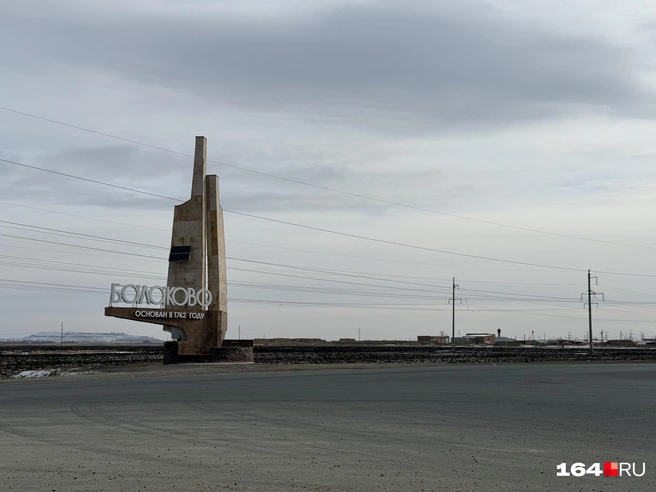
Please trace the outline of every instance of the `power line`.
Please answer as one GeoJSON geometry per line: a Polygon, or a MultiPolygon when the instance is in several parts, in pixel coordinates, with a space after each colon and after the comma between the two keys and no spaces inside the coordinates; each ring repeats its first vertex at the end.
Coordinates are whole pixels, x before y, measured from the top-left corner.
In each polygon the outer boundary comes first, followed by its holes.
{"type": "Polygon", "coordinates": [[[656,277],[656,274],[643,274],[633,273],[615,272],[607,271],[595,270],[595,273],[599,273],[611,275],[625,276],[640,277],[645,277],[652,278],[656,277]]]}
{"type": "Polygon", "coordinates": [[[611,286],[605,283],[603,285],[599,285],[602,286],[606,288],[610,288],[612,290],[616,290],[624,292],[642,295],[653,297],[656,297],[656,294],[652,293],[648,293],[642,292],[611,286]]]}
{"type": "MultiPolygon", "coordinates": [[[[49,270],[98,275],[114,276],[118,273],[141,278],[147,278],[159,280],[165,280],[167,276],[154,274],[150,272],[131,271],[124,269],[105,268],[73,263],[42,260],[33,261],[29,259],[7,255],[0,255],[0,265],[24,268],[36,268],[42,270],[49,270]]],[[[418,292],[425,292],[433,295],[410,295],[358,290],[332,289],[321,287],[258,283],[233,281],[229,281],[228,286],[297,291],[344,295],[353,295],[426,299],[434,299],[439,293],[417,289],[418,292]]],[[[377,288],[386,288],[389,286],[378,286],[371,284],[357,284],[377,288]]],[[[403,291],[403,288],[396,288],[395,290],[403,291]]]]}
{"type": "Polygon", "coordinates": [[[6,255],[0,254],[0,260],[18,262],[22,264],[27,264],[34,265],[39,267],[51,265],[68,269],[75,268],[91,269],[100,271],[104,270],[114,274],[119,273],[128,273],[148,275],[158,275],[154,272],[122,268],[114,267],[116,266],[107,267],[77,263],[59,261],[55,260],[36,258],[24,257],[12,255],[6,255]]]}
{"type": "MultiPolygon", "coordinates": [[[[30,241],[35,241],[35,239],[28,238],[8,239],[0,237],[0,241],[10,243],[14,242],[19,243],[16,245],[10,244],[6,247],[13,248],[17,248],[21,250],[40,251],[45,251],[50,253],[65,254],[71,253],[66,248],[66,246],[62,246],[54,245],[48,248],[40,248],[31,246],[27,246],[22,243],[26,242],[31,245],[30,241]]],[[[113,260],[119,260],[110,254],[97,254],[79,251],[75,255],[94,257],[95,258],[109,258],[113,260]]],[[[161,262],[163,258],[143,258],[139,261],[157,261],[161,262]]]]}
{"type": "MultiPolygon", "coordinates": [[[[77,236],[87,239],[105,241],[113,243],[132,245],[163,250],[168,250],[167,247],[160,246],[143,243],[122,240],[95,235],[84,234],[71,231],[41,227],[27,224],[0,220],[0,223],[10,224],[35,229],[39,231],[49,231],[47,233],[55,233],[66,237],[77,236]]],[[[227,256],[227,259],[250,262],[283,267],[301,269],[331,274],[354,274],[375,275],[379,277],[412,278],[407,276],[388,275],[382,274],[372,274],[368,272],[358,272],[322,269],[292,265],[292,266],[283,264],[244,259],[227,256]]],[[[421,284],[413,282],[401,282],[440,288],[447,288],[426,284],[421,284]]],[[[423,279],[430,280],[436,280],[428,277],[423,277],[423,279]]],[[[31,230],[29,229],[19,229],[22,230],[31,230]]],[[[348,275],[352,277],[357,275],[348,275]]],[[[365,277],[369,279],[374,277],[365,277]]],[[[422,279],[421,276],[416,278],[422,279]]],[[[30,238],[24,238],[29,240],[30,238]]]]}
{"type": "MultiPolygon", "coordinates": [[[[38,290],[45,289],[48,291],[60,291],[80,293],[107,294],[106,290],[98,287],[83,286],[55,283],[24,281],[0,278],[0,288],[15,287],[22,288],[28,290],[38,290]]],[[[275,304],[300,305],[310,306],[351,307],[374,307],[378,309],[385,309],[391,307],[402,307],[406,309],[425,306],[425,304],[393,304],[387,303],[383,304],[367,303],[348,303],[326,302],[315,302],[275,300],[229,298],[229,302],[251,302],[275,304]]],[[[434,311],[440,309],[422,309],[434,311]]]]}
{"type": "Polygon", "coordinates": [[[606,300],[605,302],[609,304],[619,303],[623,304],[642,305],[656,305],[656,302],[636,301],[629,301],[631,302],[626,301],[622,301],[606,300]]]}
{"type": "Polygon", "coordinates": [[[410,248],[413,249],[440,253],[482,260],[499,262],[520,265],[568,271],[579,272],[585,270],[567,267],[509,260],[477,255],[461,253],[413,245],[353,234],[330,230],[306,225],[298,224],[280,220],[268,218],[242,212],[231,211],[224,209],[224,211],[240,215],[274,222],[332,234],[375,242],[385,244],[410,248]]]}
{"type": "MultiPolygon", "coordinates": [[[[345,271],[321,269],[301,266],[239,258],[231,257],[226,258],[231,260],[270,266],[334,275],[366,279],[389,283],[427,287],[434,289],[442,289],[446,290],[447,286],[442,286],[417,282],[411,282],[373,277],[365,275],[360,275],[345,271]]],[[[471,297],[483,297],[479,294],[486,294],[488,297],[502,299],[513,299],[506,296],[518,296],[517,300],[528,300],[535,299],[541,301],[576,302],[567,298],[539,295],[479,289],[466,289],[473,293],[471,297]]],[[[165,260],[165,258],[107,249],[42,240],[43,239],[27,238],[4,234],[0,234],[0,236],[4,236],[69,247],[92,250],[153,259],[165,260]]],[[[314,280],[325,281],[328,279],[316,279],[314,280]]]]}
{"type": "MultiPolygon", "coordinates": [[[[463,220],[517,230],[521,231],[598,243],[645,249],[656,249],[654,247],[589,238],[518,226],[464,216],[383,199],[337,189],[330,187],[319,185],[260,171],[253,169],[208,159],[208,162],[254,174],[310,187],[344,195],[414,210],[426,212],[463,220]]],[[[193,157],[192,155],[141,142],[97,131],[24,112],[5,107],[0,107],[1,110],[78,130],[105,137],[184,157],[193,157]]]]}
{"type": "MultiPolygon", "coordinates": [[[[0,255],[0,261],[3,265],[25,268],[33,268],[80,273],[113,276],[118,273],[137,277],[163,280],[165,276],[151,273],[126,269],[104,268],[90,265],[66,262],[26,258],[9,255],[0,255]]],[[[430,296],[419,296],[415,295],[414,298],[425,298],[436,299],[440,294],[445,296],[446,292],[395,285],[379,285],[367,283],[311,277],[304,275],[294,275],[232,267],[228,266],[229,270],[245,271],[255,273],[326,282],[361,286],[378,289],[389,289],[430,294],[430,296]]],[[[565,298],[546,296],[528,295],[506,292],[478,290],[472,297],[476,299],[489,299],[519,302],[553,303],[574,302],[565,298]],[[509,297],[510,294],[519,297],[509,297]],[[496,293],[504,295],[494,295],[496,293]]],[[[407,283],[384,279],[354,275],[338,271],[327,271],[328,274],[343,276],[354,276],[358,278],[364,278],[396,284],[398,283],[428,287],[435,289],[443,289],[442,287],[418,283],[407,283]]],[[[279,267],[313,271],[317,270],[299,266],[255,261],[255,263],[279,267]]],[[[323,291],[323,293],[337,293],[333,290],[328,292],[326,288],[303,287],[306,290],[323,291]]],[[[349,291],[354,295],[383,294],[381,293],[366,293],[349,291]]],[[[401,294],[395,296],[381,295],[383,297],[414,297],[401,294]]],[[[267,284],[251,284],[241,283],[243,285],[262,286],[267,284]]],[[[295,288],[298,286],[284,286],[282,290],[295,288]]]]}
{"type": "Polygon", "coordinates": [[[496,294],[509,295],[514,295],[528,297],[536,297],[552,299],[557,300],[565,300],[569,301],[573,299],[569,298],[548,296],[539,296],[531,294],[523,294],[511,292],[496,291],[484,290],[467,288],[462,290],[462,292],[471,292],[475,293],[470,297],[475,297],[477,293],[496,294]]]}
{"type": "Polygon", "coordinates": [[[121,137],[116,136],[67,123],[62,122],[55,120],[20,111],[5,107],[0,107],[0,109],[9,112],[52,123],[93,134],[106,137],[141,146],[186,157],[194,157],[190,155],[156,146],[121,137]]]}
{"type": "MultiPolygon", "coordinates": [[[[426,308],[427,304],[394,304],[386,303],[382,304],[376,303],[350,303],[295,301],[281,300],[257,299],[229,298],[228,302],[237,302],[267,304],[289,305],[321,307],[373,308],[376,309],[392,309],[412,311],[451,311],[447,308],[426,308]]],[[[104,295],[108,294],[104,288],[56,283],[21,281],[10,279],[0,279],[0,288],[9,288],[21,290],[40,290],[50,292],[83,293],[104,295]]],[[[533,310],[522,309],[517,310],[504,310],[507,312],[519,311],[524,312],[533,310]]],[[[537,308],[534,311],[544,311],[545,309],[537,308]]],[[[476,312],[484,312],[489,310],[482,309],[476,312]]],[[[561,310],[559,309],[546,309],[547,310],[561,310]]]]}
{"type": "MultiPolygon", "coordinates": [[[[375,238],[354,234],[342,232],[269,218],[247,213],[223,209],[224,212],[245,216],[258,219],[316,231],[379,243],[409,248],[418,250],[427,251],[488,261],[559,270],[576,272],[585,271],[581,269],[566,267],[503,259],[479,255],[475,255],[419,246],[403,243],[375,238]]],[[[176,201],[183,201],[178,199],[141,191],[136,189],[123,187],[95,180],[92,180],[69,174],[65,174],[34,166],[30,166],[0,158],[0,161],[27,167],[46,172],[50,172],[72,178],[121,189],[176,201]]]]}
{"type": "Polygon", "coordinates": [[[342,295],[371,297],[392,298],[402,298],[422,300],[436,300],[436,295],[419,295],[397,294],[390,292],[385,292],[350,289],[335,289],[323,287],[315,287],[304,285],[293,285],[275,284],[229,281],[228,285],[233,287],[242,288],[251,288],[261,290],[268,290],[298,292],[316,294],[342,295]]]}
{"type": "Polygon", "coordinates": [[[11,164],[23,167],[50,173],[66,177],[80,180],[96,184],[99,184],[126,191],[134,192],[160,198],[175,201],[181,201],[181,200],[174,198],[149,192],[121,186],[78,176],[30,165],[25,164],[10,160],[0,158],[0,161],[11,164]]]}
{"type": "Polygon", "coordinates": [[[577,308],[541,308],[519,309],[468,309],[469,312],[523,312],[546,311],[567,311],[572,310],[577,308]]]}
{"type": "MultiPolygon", "coordinates": [[[[478,270],[505,271],[517,271],[521,272],[538,271],[542,270],[512,269],[475,266],[449,265],[422,262],[418,262],[369,257],[328,252],[296,248],[245,241],[227,239],[226,242],[231,243],[244,244],[277,249],[340,257],[352,258],[391,263],[441,267],[456,268],[460,269],[465,268],[469,269],[474,268],[478,270]]],[[[155,228],[122,222],[102,219],[99,218],[67,213],[13,203],[0,201],[1,204],[34,210],[42,212],[57,214],[121,225],[170,233],[168,229],[155,228]]],[[[519,284],[528,285],[530,283],[518,282],[490,282],[475,280],[468,280],[468,282],[481,283],[519,284]]],[[[579,285],[577,284],[562,284],[558,283],[550,284],[545,284],[535,283],[535,285],[579,285]]],[[[26,224],[21,224],[29,227],[33,227],[26,224]]]]}
{"type": "Polygon", "coordinates": [[[107,242],[118,243],[135,246],[158,249],[169,250],[166,247],[136,242],[117,239],[94,235],[79,233],[75,232],[36,226],[8,221],[0,220],[0,223],[8,224],[21,227],[4,226],[7,228],[12,228],[24,231],[35,232],[31,230],[36,228],[38,232],[45,234],[53,234],[68,237],[75,236],[90,240],[98,240],[107,242]]]}
{"type": "MultiPolygon", "coordinates": [[[[378,277],[372,277],[370,273],[362,272],[353,272],[323,269],[269,262],[240,258],[236,258],[228,256],[227,259],[236,261],[240,261],[265,265],[309,271],[332,275],[336,275],[368,279],[383,282],[388,282],[400,284],[415,285],[446,290],[446,286],[441,286],[416,282],[412,282],[393,280],[378,277]]],[[[87,238],[129,244],[162,249],[165,250],[166,248],[148,244],[125,241],[94,235],[82,234],[58,229],[46,228],[13,222],[0,220],[0,223],[5,223],[23,225],[41,230],[81,236],[87,238]]],[[[63,246],[109,252],[125,255],[144,257],[155,259],[165,259],[156,257],[112,250],[48,241],[39,239],[8,235],[3,235],[5,236],[63,246]]],[[[489,290],[471,289],[466,289],[473,293],[498,294],[505,296],[519,296],[523,298],[539,298],[542,300],[552,299],[557,300],[569,301],[569,299],[549,296],[518,293],[489,290]]],[[[500,299],[505,297],[496,296],[492,296],[500,299]]],[[[475,297],[481,294],[474,294],[475,297]]]]}
{"type": "MultiPolygon", "coordinates": [[[[511,312],[511,314],[515,314],[533,316],[566,319],[572,320],[581,321],[587,320],[587,317],[566,316],[555,314],[550,314],[534,312],[527,312],[519,313],[511,312]]],[[[627,319],[605,318],[597,318],[597,321],[610,322],[620,322],[624,323],[626,322],[651,323],[655,322],[652,320],[635,320],[627,319]]]]}
{"type": "MultiPolygon", "coordinates": [[[[227,256],[226,259],[245,262],[265,265],[307,271],[311,271],[319,273],[369,279],[385,282],[400,284],[417,285],[435,288],[441,288],[438,286],[414,282],[407,282],[353,274],[342,271],[333,271],[293,265],[238,258],[227,256]]],[[[80,245],[50,241],[34,238],[29,238],[5,234],[0,233],[0,236],[15,238],[43,243],[97,251],[114,253],[124,255],[155,259],[164,261],[167,258],[139,254],[80,245]]]]}
{"type": "Polygon", "coordinates": [[[0,233],[0,236],[20,239],[34,241],[49,244],[84,249],[92,250],[96,251],[107,252],[118,254],[138,257],[161,260],[166,260],[166,258],[140,254],[134,253],[125,252],[92,247],[88,246],[74,245],[70,244],[44,240],[40,239],[29,238],[18,236],[0,233]]]}
{"type": "MultiPolygon", "coordinates": [[[[163,250],[168,250],[167,247],[122,240],[95,235],[83,234],[75,232],[29,225],[20,223],[0,220],[0,223],[11,224],[36,229],[40,232],[47,231],[41,233],[61,235],[65,237],[78,236],[85,239],[103,241],[122,244],[132,245],[163,250]]],[[[250,262],[283,267],[306,270],[330,274],[350,274],[347,276],[361,276],[353,274],[375,275],[378,277],[363,277],[365,278],[376,279],[379,277],[411,278],[413,277],[379,274],[372,274],[368,272],[346,272],[338,270],[319,269],[310,267],[292,266],[283,264],[237,258],[226,256],[227,259],[250,262]]],[[[402,283],[409,283],[439,288],[447,288],[443,287],[420,283],[396,281],[402,283]]],[[[423,277],[423,279],[430,280],[436,280],[428,277],[423,277]]],[[[19,229],[28,231],[31,229],[19,229]]],[[[34,238],[22,238],[29,240],[34,238]]],[[[388,281],[383,278],[379,280],[388,281]]],[[[12,226],[4,226],[10,228],[12,226]]],[[[59,244],[64,246],[64,243],[59,244]]],[[[69,245],[74,247],[76,245],[69,245]]]]}
{"type": "Polygon", "coordinates": [[[478,283],[498,285],[514,285],[537,286],[577,286],[580,284],[574,283],[553,283],[531,282],[517,282],[495,281],[488,281],[469,279],[461,279],[461,281],[471,283],[478,283]]]}
{"type": "MultiPolygon", "coordinates": [[[[316,294],[340,295],[358,297],[398,298],[424,300],[434,300],[437,294],[430,295],[402,294],[397,294],[390,292],[379,292],[349,289],[334,289],[323,287],[315,287],[304,285],[291,285],[248,282],[232,281],[228,281],[228,286],[235,288],[249,288],[263,290],[268,290],[298,292],[316,294]]],[[[24,268],[37,268],[41,270],[49,270],[98,275],[115,276],[117,272],[107,272],[88,270],[81,270],[59,267],[60,268],[41,265],[28,265],[19,263],[7,262],[0,259],[0,265],[24,268]]],[[[162,275],[148,275],[138,274],[133,277],[146,278],[157,280],[166,280],[166,277],[162,275]]],[[[122,275],[132,276],[131,274],[123,272],[122,275]]],[[[401,291],[404,289],[397,289],[401,291]]]]}
{"type": "MultiPolygon", "coordinates": [[[[227,269],[255,273],[295,278],[312,280],[324,282],[346,284],[389,289],[412,291],[438,294],[434,291],[425,289],[418,289],[406,287],[402,287],[395,285],[378,285],[359,282],[351,282],[342,280],[328,279],[305,276],[279,273],[233,267],[227,266],[227,269]]],[[[62,263],[65,265],[69,265],[65,271],[69,271],[76,264],[63,262],[55,262],[58,263],[62,263]]],[[[85,267],[94,267],[90,265],[81,265],[85,267]]],[[[377,281],[381,279],[373,279],[377,281]]],[[[1,256],[8,256],[6,255],[0,255],[1,256]]],[[[161,258],[159,259],[163,260],[165,259],[161,258]]]]}
{"type": "MultiPolygon", "coordinates": [[[[413,245],[352,234],[278,220],[237,211],[225,210],[226,212],[298,227],[370,241],[398,246],[459,256],[483,260],[515,264],[519,265],[570,271],[584,271],[584,270],[559,266],[509,260],[478,255],[473,255],[413,245]]],[[[111,187],[171,200],[180,201],[174,198],[143,191],[132,188],[123,187],[96,180],[93,180],[70,174],[63,173],[4,159],[0,159],[1,161],[42,171],[49,172],[68,177],[111,187]]],[[[656,277],[654,274],[639,274],[618,272],[598,271],[605,274],[647,277],[656,277]]],[[[61,243],[51,242],[51,244],[56,244],[80,248],[82,246],[68,245],[61,243]]],[[[4,234],[5,237],[14,237],[20,239],[29,239],[4,234]]],[[[145,255],[137,255],[133,253],[133,256],[149,257],[145,255]]],[[[99,251],[109,251],[106,250],[95,248],[99,251]]],[[[122,252],[114,252],[121,254],[129,254],[122,252]]],[[[84,249],[95,249],[87,247],[84,249]]],[[[105,238],[107,241],[112,239],[105,238]]]]}
{"type": "Polygon", "coordinates": [[[430,284],[415,282],[411,282],[378,278],[365,275],[361,275],[357,274],[365,272],[352,272],[336,270],[318,269],[319,268],[308,267],[278,263],[230,257],[225,257],[232,260],[278,267],[308,271],[332,275],[360,278],[407,285],[414,285],[439,289],[445,289],[446,287],[430,284]]]}
{"type": "Polygon", "coordinates": [[[646,319],[650,319],[656,322],[656,313],[652,311],[638,312],[634,309],[632,309],[627,306],[621,306],[623,307],[615,306],[605,306],[597,312],[609,311],[621,314],[628,315],[626,314],[639,318],[646,319]]]}
{"type": "Polygon", "coordinates": [[[0,278],[0,282],[21,284],[32,285],[53,286],[65,288],[72,288],[90,290],[97,291],[101,291],[106,292],[102,288],[86,286],[81,286],[65,284],[58,284],[41,282],[29,281],[23,281],[11,279],[6,279],[0,278]]]}
{"type": "Polygon", "coordinates": [[[126,226],[163,232],[170,233],[168,229],[155,228],[142,225],[133,224],[94,217],[91,217],[83,215],[67,213],[53,210],[29,206],[22,204],[0,201],[0,204],[33,210],[43,212],[85,219],[126,226]]]}
{"type": "MultiPolygon", "coordinates": [[[[361,278],[397,284],[412,285],[441,289],[446,289],[446,286],[440,286],[415,282],[407,282],[396,280],[384,279],[363,275],[358,275],[348,272],[322,269],[254,260],[238,258],[228,257],[228,259],[232,260],[285,268],[316,272],[324,274],[361,278]]],[[[576,302],[568,298],[500,291],[475,289],[466,289],[472,293],[472,297],[479,298],[487,298],[520,301],[529,301],[534,300],[538,302],[548,302],[552,301],[561,302],[576,302]]],[[[164,258],[159,258],[151,256],[92,247],[49,241],[38,239],[0,234],[0,236],[6,236],[13,237],[63,246],[93,250],[133,256],[164,260],[164,258]]],[[[101,236],[96,236],[84,235],[88,237],[99,238],[101,236]]],[[[314,279],[323,281],[326,279],[314,279]]]]}

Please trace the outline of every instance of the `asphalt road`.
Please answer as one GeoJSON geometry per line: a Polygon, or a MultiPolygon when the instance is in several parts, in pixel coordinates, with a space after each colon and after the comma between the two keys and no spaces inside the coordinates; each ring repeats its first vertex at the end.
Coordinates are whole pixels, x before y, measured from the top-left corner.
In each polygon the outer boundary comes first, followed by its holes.
{"type": "Polygon", "coordinates": [[[561,364],[539,365],[416,367],[210,375],[125,379],[16,381],[0,384],[0,491],[154,491],[237,490],[278,491],[314,490],[393,491],[656,491],[656,364],[561,364]],[[558,463],[630,462],[647,463],[644,477],[556,477],[558,463]]]}

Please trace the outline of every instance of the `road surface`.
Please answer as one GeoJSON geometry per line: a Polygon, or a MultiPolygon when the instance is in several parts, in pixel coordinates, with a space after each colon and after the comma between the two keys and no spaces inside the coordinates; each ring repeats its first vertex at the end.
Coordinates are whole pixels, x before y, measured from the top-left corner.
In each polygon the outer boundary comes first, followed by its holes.
{"type": "Polygon", "coordinates": [[[74,377],[35,381],[14,381],[0,384],[0,491],[197,491],[214,490],[277,491],[402,491],[656,491],[656,364],[555,364],[528,365],[413,367],[175,376],[153,378],[78,380],[74,377]],[[647,463],[644,477],[556,477],[557,464],[609,462],[647,463]]]}

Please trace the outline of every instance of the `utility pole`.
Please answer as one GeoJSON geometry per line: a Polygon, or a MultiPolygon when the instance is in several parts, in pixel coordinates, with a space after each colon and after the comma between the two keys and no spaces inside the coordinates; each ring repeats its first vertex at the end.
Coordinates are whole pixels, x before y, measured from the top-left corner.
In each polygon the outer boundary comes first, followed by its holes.
{"type": "Polygon", "coordinates": [[[590,351],[590,355],[594,354],[593,353],[592,330],[592,309],[591,298],[592,294],[591,285],[591,273],[588,269],[588,301],[589,323],[589,335],[590,351]]]}
{"type": "MultiPolygon", "coordinates": [[[[452,294],[452,298],[448,300],[451,302],[452,306],[452,348],[455,349],[455,314],[456,310],[455,305],[456,298],[455,297],[455,293],[456,289],[459,289],[459,285],[455,284],[455,277],[453,277],[452,294]]],[[[462,299],[458,298],[458,299],[462,305],[462,299]]]]}
{"type": "Polygon", "coordinates": [[[453,277],[452,290],[452,347],[455,348],[455,292],[456,288],[455,277],[453,277]]]}
{"type": "MultiPolygon", "coordinates": [[[[592,328],[592,302],[593,298],[597,300],[597,296],[601,296],[601,300],[604,300],[604,294],[592,291],[591,286],[591,279],[595,277],[595,285],[599,284],[598,283],[598,278],[595,276],[591,276],[591,272],[588,268],[588,277],[587,282],[588,288],[587,293],[580,295],[583,301],[583,296],[587,294],[587,301],[589,324],[589,345],[590,355],[594,354],[593,353],[592,328]]],[[[598,302],[594,302],[598,306],[598,302]]]]}
{"type": "Polygon", "coordinates": [[[359,326],[358,329],[358,341],[361,341],[361,330],[359,326]]]}
{"type": "Polygon", "coordinates": [[[64,324],[62,321],[61,325],[60,336],[60,346],[63,346],[64,328],[64,324]]]}
{"type": "Polygon", "coordinates": [[[241,332],[240,325],[238,325],[238,339],[241,340],[241,332]]]}

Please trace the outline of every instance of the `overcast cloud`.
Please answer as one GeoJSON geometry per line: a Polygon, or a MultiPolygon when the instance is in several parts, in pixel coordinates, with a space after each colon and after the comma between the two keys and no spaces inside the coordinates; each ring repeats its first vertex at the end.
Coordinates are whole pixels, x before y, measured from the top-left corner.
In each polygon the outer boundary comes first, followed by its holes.
{"type": "MultiPolygon", "coordinates": [[[[451,277],[457,277],[467,302],[460,317],[462,332],[502,329],[513,337],[530,332],[581,336],[587,325],[579,298],[585,287],[585,270],[656,274],[652,251],[656,234],[649,225],[656,219],[655,70],[656,12],[638,2],[602,6],[593,1],[453,2],[318,1],[314,2],[118,1],[105,4],[68,1],[11,0],[0,5],[0,106],[170,150],[165,152],[0,109],[0,158],[184,200],[190,191],[191,157],[195,134],[208,137],[209,172],[221,176],[221,202],[226,209],[314,227],[458,253],[579,269],[572,272],[473,259],[355,239],[226,213],[227,252],[235,258],[338,270],[436,286],[427,300],[404,284],[365,280],[381,287],[361,286],[359,297],[344,291],[357,286],[272,275],[300,272],[269,265],[256,267],[231,259],[228,281],[257,283],[260,287],[229,286],[230,298],[325,303],[417,304],[437,311],[407,311],[230,303],[229,330],[241,325],[243,336],[354,336],[359,325],[369,337],[406,338],[449,330],[448,294],[451,277]],[[486,221],[645,247],[639,248],[579,240],[491,225],[486,221]],[[341,293],[293,292],[261,284],[342,288],[341,293]],[[408,299],[363,295],[388,292],[391,285],[408,299]],[[359,198],[348,193],[405,204],[409,207],[359,198]],[[345,191],[341,194],[292,181],[345,191]],[[530,304],[526,296],[542,296],[530,304]]],[[[132,193],[0,162],[0,202],[2,220],[168,247],[173,201],[132,193]]],[[[124,280],[128,269],[164,276],[167,262],[39,242],[46,240],[158,256],[162,252],[13,230],[0,224],[0,233],[30,238],[0,236],[0,278],[100,287],[124,280]],[[116,269],[116,276],[26,268],[25,261],[71,262],[116,269]]],[[[55,328],[63,318],[77,331],[125,331],[163,337],[158,328],[103,318],[104,297],[38,291],[40,312],[34,313],[34,292],[3,287],[1,338],[55,328]]],[[[599,329],[652,334],[656,313],[651,305],[653,281],[647,278],[598,274],[607,298],[619,302],[599,307],[599,329]]]]}
{"type": "Polygon", "coordinates": [[[87,70],[110,73],[129,80],[138,80],[255,111],[291,111],[369,125],[380,119],[435,129],[509,123],[590,111],[610,111],[626,115],[642,114],[653,105],[653,94],[640,83],[641,63],[627,46],[565,32],[549,31],[547,26],[510,21],[476,2],[467,2],[457,11],[424,5],[419,8],[386,1],[379,4],[340,3],[310,12],[292,13],[273,19],[227,15],[223,11],[199,16],[152,12],[117,12],[110,14],[74,4],[45,2],[40,9],[12,11],[6,19],[9,29],[3,29],[7,48],[17,38],[29,40],[11,65],[16,69],[39,73],[87,70]]]}

